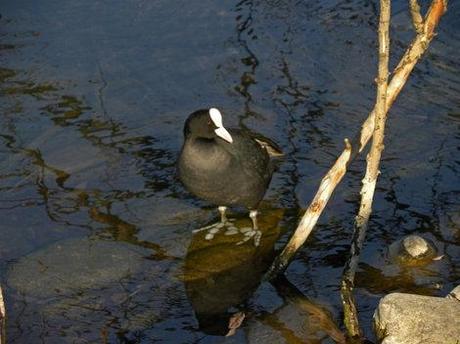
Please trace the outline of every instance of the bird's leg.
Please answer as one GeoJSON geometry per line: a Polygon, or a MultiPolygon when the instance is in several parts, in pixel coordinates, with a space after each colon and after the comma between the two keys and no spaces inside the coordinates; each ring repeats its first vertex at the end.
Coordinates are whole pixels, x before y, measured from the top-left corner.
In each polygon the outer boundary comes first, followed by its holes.
{"type": "Polygon", "coordinates": [[[225,213],[227,208],[226,206],[219,206],[218,209],[220,213],[221,217],[221,223],[225,223],[227,222],[227,218],[225,213]]]}
{"type": "Polygon", "coordinates": [[[258,211],[256,210],[250,210],[249,216],[252,220],[253,226],[252,230],[248,231],[244,233],[245,237],[242,241],[238,242],[237,245],[243,244],[244,243],[254,237],[254,243],[255,247],[260,245],[260,241],[262,234],[262,232],[258,229],[257,218],[258,211]]]}
{"type": "Polygon", "coordinates": [[[257,219],[257,214],[258,214],[257,210],[250,210],[250,214],[249,215],[252,221],[253,225],[253,230],[258,230],[257,219]]]}
{"type": "Polygon", "coordinates": [[[260,244],[260,240],[262,236],[262,232],[258,229],[257,219],[258,211],[256,210],[251,210],[249,215],[253,223],[254,238],[254,242],[255,246],[259,246],[260,244]]]}
{"type": "MultiPolygon", "coordinates": [[[[216,223],[203,227],[200,228],[192,231],[195,233],[198,232],[215,227],[221,223],[224,224],[227,222],[227,218],[225,213],[227,208],[228,207],[223,206],[219,206],[218,209],[220,213],[221,217],[221,221],[217,223],[216,223]]],[[[223,226],[219,226],[220,229],[223,226]]]]}
{"type": "Polygon", "coordinates": [[[217,233],[224,227],[228,228],[228,229],[225,234],[226,235],[233,235],[238,233],[238,231],[236,227],[231,223],[232,220],[229,221],[226,216],[226,211],[227,207],[225,206],[219,206],[218,208],[221,218],[220,222],[219,222],[197,229],[192,232],[196,233],[205,230],[209,231],[208,232],[205,237],[206,240],[212,240],[217,233]]]}

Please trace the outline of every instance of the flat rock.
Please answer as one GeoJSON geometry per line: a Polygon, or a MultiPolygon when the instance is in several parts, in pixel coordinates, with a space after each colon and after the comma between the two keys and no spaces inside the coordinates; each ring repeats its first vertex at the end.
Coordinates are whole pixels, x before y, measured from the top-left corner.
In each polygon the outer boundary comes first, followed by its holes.
{"type": "Polygon", "coordinates": [[[374,327],[377,337],[384,344],[396,343],[401,344],[420,344],[425,343],[436,344],[457,343],[460,339],[460,302],[448,298],[434,297],[410,294],[396,293],[391,293],[381,299],[378,307],[374,314],[374,327]]]}
{"type": "Polygon", "coordinates": [[[86,289],[101,287],[120,280],[139,269],[145,252],[143,249],[127,244],[113,241],[93,240],[85,238],[60,241],[23,257],[9,269],[7,277],[7,284],[25,296],[41,298],[45,298],[76,293],[86,289]]]}

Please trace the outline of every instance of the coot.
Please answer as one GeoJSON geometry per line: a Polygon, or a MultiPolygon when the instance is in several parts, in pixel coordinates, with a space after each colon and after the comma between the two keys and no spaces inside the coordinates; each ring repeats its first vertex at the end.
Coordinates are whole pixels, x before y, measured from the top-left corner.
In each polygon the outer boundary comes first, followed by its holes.
{"type": "Polygon", "coordinates": [[[197,110],[188,116],[184,126],[184,141],[178,161],[178,176],[187,189],[193,194],[218,206],[221,216],[221,223],[227,223],[225,212],[228,206],[238,205],[247,207],[250,211],[250,217],[253,223],[253,232],[248,237],[255,236],[256,246],[261,234],[257,226],[257,208],[269,185],[273,171],[273,166],[270,156],[282,156],[281,150],[274,143],[255,134],[236,129],[227,129],[223,126],[222,115],[217,108],[197,110]]]}

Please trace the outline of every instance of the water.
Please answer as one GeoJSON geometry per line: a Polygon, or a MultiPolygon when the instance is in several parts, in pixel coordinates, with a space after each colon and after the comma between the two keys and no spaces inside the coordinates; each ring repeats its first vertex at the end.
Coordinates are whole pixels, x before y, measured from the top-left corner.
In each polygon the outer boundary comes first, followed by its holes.
{"type": "MultiPolygon", "coordinates": [[[[377,1],[199,1],[53,1],[5,0],[0,7],[0,98],[0,175],[1,179],[0,276],[6,298],[8,340],[12,343],[157,342],[178,343],[332,343],[342,339],[343,323],[339,291],[341,272],[348,253],[353,219],[357,211],[364,159],[354,162],[325,211],[313,233],[286,272],[287,279],[276,284],[260,283],[260,276],[295,227],[300,214],[312,198],[320,180],[343,147],[343,138],[352,137],[372,107],[375,98],[377,1]],[[195,109],[217,105],[224,113],[227,126],[243,126],[260,132],[278,142],[286,154],[262,206],[263,239],[259,250],[249,245],[234,246],[239,237],[219,235],[211,243],[191,231],[218,219],[218,213],[212,206],[189,195],[175,178],[174,165],[181,144],[183,120],[195,109]],[[229,319],[239,320],[245,314],[242,326],[227,338],[229,319]]],[[[375,206],[356,281],[359,314],[366,334],[372,340],[371,318],[379,299],[388,292],[399,291],[444,296],[460,281],[460,173],[459,169],[460,121],[459,4],[452,2],[425,57],[418,65],[390,113],[375,206]],[[403,268],[385,260],[388,246],[401,237],[415,232],[432,240],[443,259],[423,267],[403,268]]],[[[393,2],[392,63],[394,67],[413,34],[405,1],[393,2]]],[[[234,209],[231,215],[243,227],[250,223],[243,210],[234,209]]]]}

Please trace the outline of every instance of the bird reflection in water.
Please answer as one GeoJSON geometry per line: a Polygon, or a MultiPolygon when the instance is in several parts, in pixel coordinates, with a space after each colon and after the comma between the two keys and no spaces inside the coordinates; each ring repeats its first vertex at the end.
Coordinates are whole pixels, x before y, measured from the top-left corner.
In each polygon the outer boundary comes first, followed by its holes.
{"type": "MultiPolygon", "coordinates": [[[[205,239],[205,233],[199,232],[195,234],[187,251],[182,275],[188,299],[194,311],[200,331],[208,335],[221,336],[231,336],[238,332],[238,328],[242,328],[249,340],[258,326],[269,326],[274,334],[287,340],[289,336],[299,336],[308,335],[302,340],[315,340],[315,338],[329,337],[339,343],[344,343],[343,335],[336,325],[330,313],[325,308],[310,301],[286,279],[278,279],[272,283],[278,295],[283,301],[283,305],[272,312],[267,312],[253,309],[251,298],[261,283],[264,274],[275,256],[274,246],[281,233],[279,224],[285,210],[269,208],[266,203],[262,203],[261,208],[260,227],[264,234],[259,247],[245,245],[237,246],[235,236],[218,236],[211,242],[205,239]],[[301,315],[301,329],[289,328],[291,324],[271,320],[283,318],[280,314],[287,310],[301,315]]],[[[243,216],[236,219],[236,226],[248,225],[250,220],[243,216]]]]}

